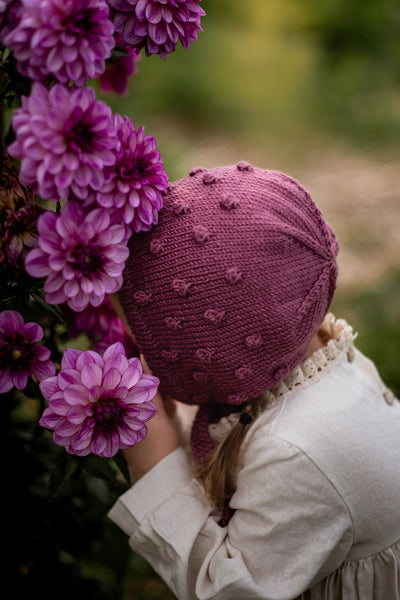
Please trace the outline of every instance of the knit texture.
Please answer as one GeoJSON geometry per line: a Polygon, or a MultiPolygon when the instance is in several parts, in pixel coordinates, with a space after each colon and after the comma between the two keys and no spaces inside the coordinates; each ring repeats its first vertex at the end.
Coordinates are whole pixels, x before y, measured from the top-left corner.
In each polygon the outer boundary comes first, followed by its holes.
{"type": "Polygon", "coordinates": [[[130,253],[124,273],[124,284],[120,294],[121,303],[138,345],[154,375],[160,378],[161,391],[182,402],[201,405],[193,430],[193,445],[195,458],[212,449],[208,428],[211,406],[216,403],[239,405],[252,399],[277,384],[302,360],[330,305],[336,284],[337,271],[336,258],[338,247],[334,234],[307,192],[297,181],[280,172],[261,170],[241,161],[236,165],[209,170],[195,169],[186,177],[170,185],[156,226],[149,232],[143,232],[130,237],[130,253]]]}

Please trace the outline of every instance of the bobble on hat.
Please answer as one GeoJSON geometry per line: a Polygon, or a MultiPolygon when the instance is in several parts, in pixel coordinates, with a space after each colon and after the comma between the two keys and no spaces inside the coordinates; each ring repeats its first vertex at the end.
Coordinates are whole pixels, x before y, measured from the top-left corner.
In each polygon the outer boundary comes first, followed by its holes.
{"type": "Polygon", "coordinates": [[[130,253],[124,273],[124,285],[120,293],[121,303],[138,345],[154,375],[160,378],[161,389],[179,401],[198,404],[211,403],[239,404],[251,400],[286,376],[303,358],[329,307],[334,292],[337,273],[336,258],[338,247],[333,232],[304,188],[296,181],[283,173],[258,169],[244,162],[235,165],[207,170],[196,167],[188,176],[170,185],[156,226],[151,231],[138,233],[130,238],[130,253]]]}

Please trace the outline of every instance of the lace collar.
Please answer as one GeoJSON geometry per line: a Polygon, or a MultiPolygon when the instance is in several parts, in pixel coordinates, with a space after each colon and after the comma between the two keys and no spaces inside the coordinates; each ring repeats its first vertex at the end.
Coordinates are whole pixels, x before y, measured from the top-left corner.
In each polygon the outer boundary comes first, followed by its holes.
{"type": "MultiPolygon", "coordinates": [[[[292,391],[304,389],[323,378],[329,372],[342,360],[345,354],[350,362],[354,359],[354,347],[353,342],[356,337],[351,326],[343,319],[336,319],[331,312],[325,318],[321,328],[329,338],[328,342],[296,367],[279,383],[266,393],[269,407],[288,396],[292,391]]],[[[210,436],[214,443],[219,443],[238,421],[239,413],[232,413],[214,424],[210,424],[209,428],[210,436]]]]}

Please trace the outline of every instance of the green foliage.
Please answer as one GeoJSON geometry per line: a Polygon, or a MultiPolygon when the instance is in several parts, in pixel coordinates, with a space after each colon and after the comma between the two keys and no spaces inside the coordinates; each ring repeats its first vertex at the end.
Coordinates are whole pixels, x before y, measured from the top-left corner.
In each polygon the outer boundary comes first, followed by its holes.
{"type": "Polygon", "coordinates": [[[7,49],[0,46],[0,75],[1,79],[0,94],[0,102],[5,101],[8,108],[19,106],[21,95],[28,95],[31,87],[31,80],[21,76],[17,70],[15,61],[11,52],[7,49]]]}
{"type": "Polygon", "coordinates": [[[374,361],[383,379],[400,399],[400,347],[399,343],[400,337],[400,271],[396,270],[377,285],[370,288],[353,290],[338,294],[333,303],[333,310],[337,316],[343,316],[353,325],[355,332],[360,332],[355,343],[359,349],[374,361]]]}
{"type": "Polygon", "coordinates": [[[316,125],[361,144],[372,145],[387,143],[396,144],[400,131],[398,100],[400,81],[400,48],[398,42],[400,23],[400,8],[397,0],[329,0],[325,2],[306,0],[304,8],[304,30],[308,32],[315,51],[315,68],[310,74],[310,99],[309,110],[316,118],[316,125]]]}
{"type": "Polygon", "coordinates": [[[67,600],[74,596],[107,600],[116,600],[121,597],[123,580],[128,559],[127,537],[107,519],[107,510],[127,487],[117,470],[106,461],[94,456],[81,460],[66,453],[64,448],[54,444],[49,433],[38,425],[38,417],[43,407],[36,391],[28,387],[23,394],[15,390],[1,397],[0,434],[4,458],[3,477],[7,492],[3,496],[7,549],[3,558],[4,582],[15,598],[34,594],[44,600],[56,597],[67,600]],[[36,395],[29,399],[30,391],[36,395]]]}
{"type": "Polygon", "coordinates": [[[196,145],[209,136],[228,136],[232,143],[275,153],[296,154],[300,143],[302,148],[313,142],[317,145],[339,141],[369,148],[397,148],[400,131],[399,89],[400,85],[399,6],[397,0],[365,0],[331,0],[327,2],[287,0],[253,0],[244,4],[227,0],[203,0],[202,4],[207,13],[197,42],[186,51],[179,47],[165,62],[155,56],[139,60],[138,76],[132,79],[126,98],[109,98],[113,109],[131,117],[134,122],[143,123],[150,133],[155,133],[169,173],[173,179],[182,175],[177,169],[179,147],[176,141],[177,136],[184,138],[183,144],[196,145]]]}
{"type": "Polygon", "coordinates": [[[306,4],[309,16],[310,28],[318,39],[319,44],[323,52],[327,64],[335,64],[348,61],[354,56],[358,56],[375,71],[381,71],[383,64],[386,68],[385,75],[391,74],[391,78],[400,82],[400,51],[398,40],[400,21],[400,8],[397,0],[382,0],[378,3],[374,0],[328,0],[322,3],[315,0],[308,0],[306,4]]]}

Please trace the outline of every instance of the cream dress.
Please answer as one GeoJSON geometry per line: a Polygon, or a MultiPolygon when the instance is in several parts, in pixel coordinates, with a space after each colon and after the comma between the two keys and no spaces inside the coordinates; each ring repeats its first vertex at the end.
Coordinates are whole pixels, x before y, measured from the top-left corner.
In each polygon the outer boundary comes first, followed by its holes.
{"type": "MultiPolygon", "coordinates": [[[[245,439],[235,492],[230,502],[235,512],[227,527],[218,526],[220,515],[213,512],[201,485],[193,476],[192,464],[184,445],[167,456],[118,500],[108,515],[127,533],[132,548],[146,558],[180,600],[262,599],[267,600],[400,600],[400,404],[382,382],[373,364],[354,348],[352,328],[345,322],[328,315],[323,325],[330,337],[329,343],[306,360],[270,392],[270,407],[250,426],[245,439]]],[[[209,427],[215,444],[223,438],[239,416],[232,415],[209,427]]]]}

